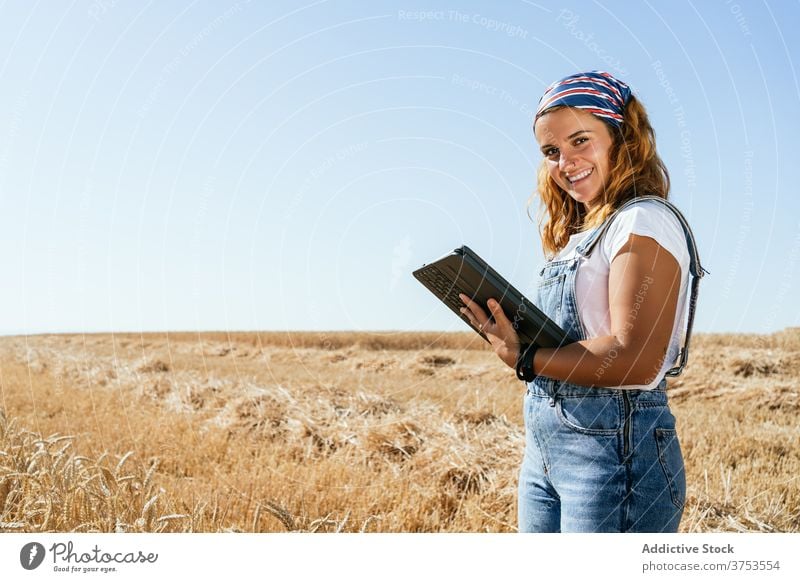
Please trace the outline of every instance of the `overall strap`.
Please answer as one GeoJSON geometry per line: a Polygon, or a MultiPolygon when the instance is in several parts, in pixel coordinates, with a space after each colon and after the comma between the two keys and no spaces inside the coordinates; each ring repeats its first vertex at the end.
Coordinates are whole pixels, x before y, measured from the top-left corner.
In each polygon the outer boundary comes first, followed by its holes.
{"type": "Polygon", "coordinates": [[[589,257],[594,248],[619,212],[628,207],[639,202],[649,200],[656,201],[672,211],[683,228],[690,257],[690,272],[692,279],[688,318],[684,346],[681,350],[678,365],[667,371],[665,375],[673,377],[680,375],[688,359],[689,346],[699,289],[699,281],[705,274],[711,274],[701,266],[695,238],[687,221],[683,215],[672,203],[661,197],[648,195],[636,197],[625,202],[610,215],[601,226],[595,229],[589,237],[576,249],[579,256],[589,257]]]}

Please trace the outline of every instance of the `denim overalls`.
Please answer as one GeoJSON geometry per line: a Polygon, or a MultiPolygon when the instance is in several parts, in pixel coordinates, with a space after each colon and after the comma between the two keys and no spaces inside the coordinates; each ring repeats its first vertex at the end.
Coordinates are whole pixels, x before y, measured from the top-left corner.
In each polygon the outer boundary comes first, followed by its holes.
{"type": "MultiPolygon", "coordinates": [[[[666,378],[652,391],[584,387],[544,377],[538,377],[528,384],[524,400],[526,446],[519,482],[519,532],[676,532],[683,512],[686,488],[683,459],[672,414],[667,403],[666,378]]],[[[586,339],[586,332],[577,309],[575,287],[577,269],[590,253],[613,218],[614,213],[579,245],[574,258],[549,262],[543,267],[535,303],[552,319],[577,340],[586,339]]],[[[663,199],[647,196],[631,200],[616,211],[643,199],[657,199],[675,212],[684,228],[692,262],[693,284],[703,275],[691,230],[679,211],[663,199]]],[[[696,284],[690,302],[690,322],[685,345],[687,350],[696,297],[696,284]]],[[[685,363],[685,351],[680,362],[685,363]]]]}

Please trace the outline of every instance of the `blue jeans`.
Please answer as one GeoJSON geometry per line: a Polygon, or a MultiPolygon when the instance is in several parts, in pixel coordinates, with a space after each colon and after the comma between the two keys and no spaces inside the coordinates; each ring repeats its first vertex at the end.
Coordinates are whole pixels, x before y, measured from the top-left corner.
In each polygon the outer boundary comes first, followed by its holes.
{"type": "Polygon", "coordinates": [[[631,391],[561,386],[557,395],[552,389],[553,382],[530,383],[524,399],[526,438],[525,457],[520,471],[518,508],[519,530],[525,532],[676,532],[681,518],[685,499],[684,465],[675,429],[675,419],[668,408],[665,390],[631,391]]]}

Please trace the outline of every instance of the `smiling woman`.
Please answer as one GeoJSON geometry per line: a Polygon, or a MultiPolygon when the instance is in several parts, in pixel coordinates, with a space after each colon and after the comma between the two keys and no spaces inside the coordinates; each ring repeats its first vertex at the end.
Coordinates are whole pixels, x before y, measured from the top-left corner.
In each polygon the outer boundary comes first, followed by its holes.
{"type": "Polygon", "coordinates": [[[573,343],[552,350],[522,344],[496,300],[489,300],[488,311],[465,296],[465,313],[489,338],[498,356],[527,384],[524,406],[526,449],[519,482],[519,530],[531,532],[677,532],[685,499],[684,465],[673,416],[667,403],[666,376],[679,374],[685,364],[699,279],[703,272],[692,233],[680,211],[667,201],[669,176],[656,151],[654,133],[644,109],[624,83],[605,72],[596,71],[568,76],[546,89],[534,119],[534,131],[544,157],[539,173],[538,190],[543,203],[542,244],[549,259],[542,269],[535,303],[575,339],[573,343]],[[680,366],[672,368],[678,356],[687,304],[689,316],[680,366]],[[693,275],[691,299],[687,299],[689,275],[693,275]]]}
{"type": "Polygon", "coordinates": [[[561,190],[569,192],[571,198],[582,204],[584,208],[590,209],[602,203],[601,192],[609,174],[609,155],[613,145],[613,138],[606,124],[593,115],[579,109],[562,107],[543,117],[537,125],[545,143],[540,148],[546,160],[545,167],[550,177],[561,190]],[[581,128],[572,132],[576,125],[581,128]]]}

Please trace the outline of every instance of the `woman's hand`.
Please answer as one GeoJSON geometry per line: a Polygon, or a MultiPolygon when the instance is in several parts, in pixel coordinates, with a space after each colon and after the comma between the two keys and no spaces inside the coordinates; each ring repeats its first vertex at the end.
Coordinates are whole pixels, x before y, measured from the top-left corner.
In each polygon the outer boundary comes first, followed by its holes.
{"type": "Polygon", "coordinates": [[[487,304],[491,314],[491,319],[481,306],[464,294],[459,294],[460,299],[465,303],[466,307],[462,307],[460,311],[467,317],[474,326],[484,333],[491,343],[497,356],[510,367],[515,368],[520,346],[520,340],[511,322],[506,316],[499,303],[493,299],[489,299],[487,304]]]}

